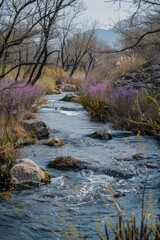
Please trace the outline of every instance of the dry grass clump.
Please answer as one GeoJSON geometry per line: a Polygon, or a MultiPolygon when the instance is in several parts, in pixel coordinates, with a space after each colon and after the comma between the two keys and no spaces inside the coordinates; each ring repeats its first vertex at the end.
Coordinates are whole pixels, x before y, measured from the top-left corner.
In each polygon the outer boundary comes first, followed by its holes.
{"type": "Polygon", "coordinates": [[[43,89],[44,87],[45,93],[46,94],[51,94],[56,93],[58,89],[57,90],[57,85],[59,85],[64,77],[68,75],[67,74],[63,69],[56,67],[44,67],[43,72],[40,79],[39,78],[38,84],[42,85],[43,89]]]}
{"type": "Polygon", "coordinates": [[[131,218],[126,217],[121,214],[117,214],[117,224],[115,228],[111,223],[105,222],[104,226],[105,228],[105,232],[104,234],[100,231],[98,225],[97,228],[98,235],[100,240],[109,240],[113,239],[118,240],[152,240],[150,239],[156,240],[160,239],[160,228],[158,224],[158,221],[153,222],[149,222],[152,221],[149,219],[151,214],[144,214],[141,219],[140,224],[135,214],[131,214],[131,218]],[[112,232],[113,238],[109,236],[112,234],[109,232],[112,232]]]}
{"type": "Polygon", "coordinates": [[[116,62],[115,67],[110,69],[109,71],[108,78],[112,80],[116,80],[120,78],[124,75],[130,72],[139,71],[142,66],[144,62],[144,59],[142,57],[135,55],[128,56],[124,55],[123,55],[117,59],[116,62]]]}
{"type": "Polygon", "coordinates": [[[140,203],[140,210],[138,216],[137,215],[133,213],[128,217],[124,214],[119,205],[116,201],[114,197],[114,194],[112,186],[108,185],[108,190],[111,196],[114,205],[117,210],[117,216],[116,214],[117,219],[116,226],[111,223],[111,220],[110,222],[106,221],[104,223],[104,230],[105,228],[104,235],[100,229],[98,224],[96,224],[97,232],[98,235],[100,240],[108,240],[112,239],[119,240],[152,240],[150,239],[156,240],[160,239],[160,226],[158,220],[154,219],[157,217],[153,214],[153,208],[155,204],[156,203],[152,201],[152,196],[153,195],[149,194],[149,199],[147,200],[146,201],[145,196],[146,184],[144,187],[142,194],[142,200],[140,203]]]}

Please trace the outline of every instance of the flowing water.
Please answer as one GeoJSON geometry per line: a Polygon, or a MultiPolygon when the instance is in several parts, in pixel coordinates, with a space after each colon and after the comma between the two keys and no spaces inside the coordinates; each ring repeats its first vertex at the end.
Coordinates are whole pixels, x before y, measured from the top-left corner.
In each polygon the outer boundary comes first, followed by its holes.
{"type": "Polygon", "coordinates": [[[111,125],[92,121],[91,122],[80,104],[59,101],[65,94],[53,95],[45,97],[50,101],[49,104],[42,106],[37,115],[38,120],[43,120],[51,129],[50,139],[54,136],[61,138],[66,145],[62,147],[50,147],[43,145],[44,139],[33,145],[25,146],[22,151],[20,157],[27,157],[33,160],[41,167],[46,168],[47,163],[56,157],[69,155],[81,160],[89,162],[92,166],[89,170],[73,171],[65,171],[50,169],[48,170],[52,177],[50,184],[23,190],[12,190],[12,198],[8,201],[0,201],[0,240],[25,240],[40,239],[44,240],[67,239],[77,239],[70,236],[65,236],[66,232],[70,233],[75,225],[78,233],[86,239],[99,240],[95,226],[97,221],[101,230],[104,230],[103,226],[104,220],[116,224],[117,209],[114,205],[108,189],[111,185],[115,193],[115,199],[120,209],[127,215],[133,212],[136,214],[137,220],[140,216],[142,200],[142,192],[146,183],[146,201],[149,197],[148,193],[152,192],[152,199],[158,201],[154,209],[154,214],[156,218],[159,214],[160,194],[160,183],[159,179],[160,173],[160,144],[154,139],[150,137],[136,136],[132,136],[120,138],[114,138],[111,140],[90,139],[87,135],[99,129],[107,129],[112,131],[111,125]],[[131,177],[127,178],[109,174],[104,169],[109,169],[113,172],[129,173],[131,177]],[[138,154],[140,156],[137,161],[138,154]]]}

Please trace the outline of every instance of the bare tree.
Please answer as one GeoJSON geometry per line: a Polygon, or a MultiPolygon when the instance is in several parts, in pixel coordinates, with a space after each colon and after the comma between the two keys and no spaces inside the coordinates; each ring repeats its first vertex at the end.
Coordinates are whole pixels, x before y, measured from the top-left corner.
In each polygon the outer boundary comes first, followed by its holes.
{"type": "Polygon", "coordinates": [[[9,2],[6,0],[0,2],[0,9],[2,14],[0,16],[0,62],[2,69],[0,77],[2,78],[12,71],[16,69],[17,73],[16,80],[22,67],[28,66],[25,76],[27,82],[34,85],[39,78],[45,65],[46,65],[48,60],[51,55],[58,51],[54,46],[53,39],[56,37],[54,33],[58,25],[58,21],[62,20],[65,16],[64,9],[67,13],[68,8],[68,13],[71,12],[75,5],[79,3],[79,0],[33,0],[19,1],[13,0],[9,2]]]}
{"type": "Polygon", "coordinates": [[[59,62],[60,62],[63,69],[70,72],[70,76],[72,76],[79,67],[84,70],[86,74],[89,70],[93,64],[95,60],[95,56],[94,51],[96,40],[94,33],[94,28],[91,30],[87,31],[80,29],[75,30],[77,31],[72,32],[72,35],[67,33],[63,37],[61,42],[59,58],[59,62]]]}
{"type": "Polygon", "coordinates": [[[144,53],[143,49],[149,48],[148,49],[153,55],[154,51],[155,53],[159,52],[160,48],[159,49],[160,43],[159,39],[160,33],[160,5],[159,0],[135,0],[137,1],[131,0],[128,1],[124,0],[105,0],[106,3],[110,2],[117,3],[118,1],[120,8],[122,3],[125,3],[125,1],[130,3],[133,8],[134,5],[134,11],[129,21],[127,26],[121,26],[118,28],[118,32],[123,36],[122,38],[123,44],[121,49],[116,51],[117,52],[122,52],[122,51],[135,49],[144,53]],[[143,15],[144,19],[138,20],[140,15],[141,16],[143,15]]]}

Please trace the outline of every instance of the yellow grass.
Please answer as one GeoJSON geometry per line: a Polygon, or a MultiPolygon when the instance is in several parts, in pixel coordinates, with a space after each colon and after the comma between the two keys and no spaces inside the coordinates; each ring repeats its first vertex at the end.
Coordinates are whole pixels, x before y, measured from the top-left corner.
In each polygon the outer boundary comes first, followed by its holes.
{"type": "Polygon", "coordinates": [[[129,56],[122,55],[119,59],[118,59],[116,64],[116,68],[114,68],[109,71],[109,75],[108,77],[112,80],[116,80],[120,78],[124,75],[128,73],[133,71],[137,71],[141,69],[143,62],[144,64],[144,59],[141,57],[135,55],[129,56]]]}
{"type": "Polygon", "coordinates": [[[14,159],[17,155],[18,152],[17,147],[21,145],[23,143],[30,142],[31,140],[30,136],[26,133],[19,122],[16,118],[10,118],[6,126],[6,116],[5,116],[1,114],[1,119],[0,130],[1,134],[0,143],[0,159],[8,160],[10,159],[14,159]]]}
{"type": "Polygon", "coordinates": [[[45,67],[43,70],[43,72],[41,77],[38,82],[38,83],[44,87],[46,95],[47,94],[51,94],[56,92],[57,90],[57,88],[56,83],[60,81],[63,77],[67,76],[68,74],[60,68],[56,67],[45,67]]]}
{"type": "MultiPolygon", "coordinates": [[[[64,77],[68,75],[69,74],[62,69],[57,67],[53,67],[45,66],[43,70],[42,75],[38,81],[36,82],[39,84],[43,86],[46,94],[51,94],[56,92],[57,90],[57,88],[56,83],[58,82],[64,77]]],[[[16,77],[18,69],[15,69],[8,74],[7,74],[5,78],[9,80],[14,81],[16,77]]],[[[18,81],[27,81],[26,76],[24,78],[24,76],[26,69],[27,68],[21,68],[20,75],[19,73],[18,81]]],[[[6,71],[10,69],[11,65],[10,67],[9,64],[6,70],[6,71]]],[[[1,68],[0,71],[1,73],[1,68]]]]}

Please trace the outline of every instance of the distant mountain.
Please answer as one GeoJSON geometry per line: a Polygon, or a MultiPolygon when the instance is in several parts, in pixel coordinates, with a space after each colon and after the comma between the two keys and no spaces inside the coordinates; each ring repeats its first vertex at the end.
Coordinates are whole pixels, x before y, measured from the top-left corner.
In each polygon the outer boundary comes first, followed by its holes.
{"type": "Polygon", "coordinates": [[[98,40],[106,42],[110,45],[113,46],[116,42],[117,38],[118,40],[119,35],[116,33],[115,33],[113,29],[107,29],[109,30],[101,29],[96,29],[95,32],[95,36],[96,36],[98,40]]]}
{"type": "Polygon", "coordinates": [[[96,29],[95,31],[95,35],[99,41],[100,40],[101,40],[108,43],[111,47],[112,46],[117,43],[116,42],[120,36],[119,34],[114,31],[119,28],[124,29],[130,28],[130,26],[131,24],[136,25],[138,22],[138,24],[142,24],[142,26],[146,26],[145,25],[147,21],[147,16],[141,15],[140,16],[136,16],[134,19],[134,21],[132,17],[120,21],[112,28],[107,30],[103,29],[96,29]]]}

